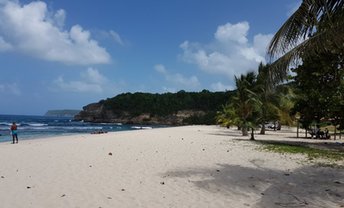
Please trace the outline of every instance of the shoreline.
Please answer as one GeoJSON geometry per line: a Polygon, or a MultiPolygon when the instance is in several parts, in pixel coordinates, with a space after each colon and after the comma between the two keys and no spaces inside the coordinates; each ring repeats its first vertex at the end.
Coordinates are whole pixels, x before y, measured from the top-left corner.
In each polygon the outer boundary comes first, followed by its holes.
{"type": "MultiPolygon", "coordinates": [[[[19,141],[25,141],[43,139],[50,139],[56,137],[76,136],[86,134],[86,135],[91,134],[99,134],[93,132],[102,131],[101,129],[97,130],[95,129],[94,131],[86,132],[69,132],[53,134],[53,133],[33,134],[24,134],[24,136],[23,137],[20,131],[19,131],[18,135],[19,141]]],[[[168,128],[170,127],[161,126],[157,126],[151,127],[153,126],[148,126],[132,125],[130,129],[119,130],[113,131],[103,131],[105,132],[100,134],[109,133],[114,133],[126,131],[131,131],[144,130],[151,129],[164,128],[168,128]]],[[[12,140],[12,136],[8,133],[4,134],[0,134],[0,144],[2,143],[11,142],[12,140]]]]}
{"type": "MultiPolygon", "coordinates": [[[[249,137],[242,137],[238,131],[212,126],[184,126],[132,131],[109,132],[105,134],[82,134],[44,139],[23,140],[16,144],[0,143],[0,199],[4,208],[15,207],[150,207],[269,207],[283,206],[336,207],[344,206],[342,198],[344,194],[344,172],[330,167],[318,167],[306,162],[303,155],[282,154],[257,150],[260,145],[249,141],[249,137]]],[[[293,134],[286,132],[268,132],[268,135],[256,135],[257,140],[282,140],[293,134]]],[[[293,141],[297,138],[286,138],[293,141]]]]}
{"type": "MultiPolygon", "coordinates": [[[[266,129],[266,135],[259,135],[259,130],[255,130],[255,138],[259,140],[260,139],[266,137],[270,137],[270,135],[277,136],[276,138],[278,138],[282,135],[288,134],[288,137],[281,137],[285,141],[293,141],[297,140],[301,142],[314,143],[318,143],[327,142],[331,143],[340,142],[344,142],[344,135],[340,140],[338,135],[336,140],[333,139],[333,134],[331,134],[331,139],[317,139],[308,137],[304,137],[305,131],[304,129],[300,129],[299,136],[297,139],[296,134],[296,127],[289,127],[283,126],[282,130],[277,131],[266,129]]],[[[105,133],[99,133],[102,134],[115,134],[121,132],[126,132],[148,130],[171,128],[195,127],[200,126],[213,127],[218,129],[223,132],[236,132],[238,137],[247,138],[241,135],[241,132],[233,128],[228,129],[224,127],[221,127],[217,125],[195,125],[173,126],[164,126],[160,125],[154,127],[150,126],[149,127],[137,125],[132,125],[131,129],[127,129],[114,131],[108,131],[105,133]]],[[[53,139],[55,138],[57,139],[65,137],[73,137],[78,136],[93,135],[91,134],[97,135],[97,133],[89,132],[80,132],[74,133],[60,133],[55,135],[53,134],[38,134],[30,135],[25,137],[24,136],[22,140],[19,133],[19,141],[24,141],[53,139]]],[[[0,137],[6,136],[10,140],[0,141],[0,144],[12,141],[12,136],[9,134],[1,134],[0,137]]]]}

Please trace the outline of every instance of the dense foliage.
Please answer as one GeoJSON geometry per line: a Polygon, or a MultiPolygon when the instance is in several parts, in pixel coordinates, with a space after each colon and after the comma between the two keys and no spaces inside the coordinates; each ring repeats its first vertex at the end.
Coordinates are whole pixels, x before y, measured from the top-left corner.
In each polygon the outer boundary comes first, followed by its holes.
{"type": "Polygon", "coordinates": [[[318,56],[314,56],[310,58],[305,58],[303,64],[294,70],[296,72],[295,81],[295,88],[298,95],[294,111],[300,113],[303,127],[308,128],[312,122],[318,123],[328,121],[335,125],[339,125],[339,129],[343,129],[344,119],[344,62],[343,63],[344,58],[342,54],[332,53],[329,52],[325,54],[319,54],[318,56]]]}
{"type": "Polygon", "coordinates": [[[302,0],[302,2],[298,9],[290,16],[274,36],[270,44],[268,52],[272,60],[278,58],[273,64],[271,76],[278,80],[284,79],[291,65],[295,65],[295,62],[299,63],[300,59],[317,56],[318,54],[327,53],[329,50],[338,52],[343,50],[344,44],[344,0],[302,0]]]}
{"type": "Polygon", "coordinates": [[[137,92],[138,93],[124,93],[102,101],[99,103],[104,104],[105,108],[119,114],[127,113],[131,116],[137,116],[148,112],[152,116],[164,116],[174,114],[182,110],[204,111],[204,116],[191,117],[187,119],[186,123],[197,124],[215,124],[215,115],[222,105],[226,103],[231,95],[231,92],[212,92],[205,90],[198,92],[186,92],[182,90],[176,93],[171,93],[157,94],[137,92]]]}
{"type": "Polygon", "coordinates": [[[217,117],[217,122],[220,124],[228,127],[234,125],[240,128],[243,136],[248,135],[248,130],[251,130],[251,139],[254,139],[254,131],[256,127],[261,127],[261,134],[265,134],[265,124],[268,122],[275,122],[275,127],[277,127],[277,123],[290,125],[293,121],[292,115],[290,113],[291,108],[294,106],[293,99],[293,91],[289,84],[283,83],[285,84],[273,85],[269,76],[270,65],[265,65],[261,63],[258,68],[258,74],[251,72],[248,73],[239,77],[235,77],[236,85],[236,89],[228,104],[223,107],[222,111],[218,112],[217,117]]]}
{"type": "Polygon", "coordinates": [[[241,75],[240,77],[235,77],[235,80],[237,89],[235,95],[232,100],[230,106],[234,109],[235,115],[240,119],[237,119],[238,123],[236,124],[240,126],[243,135],[248,135],[247,130],[254,127],[256,125],[260,107],[261,107],[261,102],[257,99],[257,95],[255,91],[255,87],[257,86],[257,78],[256,73],[250,72],[245,75],[241,75]]]}
{"type": "Polygon", "coordinates": [[[270,71],[271,77],[278,81],[285,80],[291,65],[295,66],[294,73],[294,86],[296,97],[293,113],[300,115],[300,121],[304,128],[309,129],[312,123],[318,123],[325,122],[334,125],[337,129],[344,130],[344,0],[303,0],[300,6],[283,25],[274,36],[270,44],[268,53],[272,59],[279,58],[273,63],[270,71]]]}
{"type": "Polygon", "coordinates": [[[344,86],[344,0],[303,0],[297,11],[289,18],[275,35],[270,45],[269,50],[271,56],[283,54],[278,60],[273,63],[274,67],[271,73],[274,77],[278,76],[283,79],[289,69],[290,64],[296,62],[296,69],[294,69],[294,81],[293,85],[296,93],[294,112],[300,114],[300,121],[303,127],[307,129],[314,123],[320,124],[324,122],[332,124],[339,129],[344,129],[344,96],[343,92],[344,86]]]}

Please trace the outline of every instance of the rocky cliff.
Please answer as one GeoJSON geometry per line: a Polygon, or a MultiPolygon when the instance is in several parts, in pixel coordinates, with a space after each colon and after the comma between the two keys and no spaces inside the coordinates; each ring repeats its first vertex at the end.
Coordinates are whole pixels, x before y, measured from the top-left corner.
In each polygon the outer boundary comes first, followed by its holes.
{"type": "Polygon", "coordinates": [[[116,113],[111,110],[107,110],[103,104],[99,103],[93,103],[83,107],[82,111],[73,118],[76,120],[80,120],[88,122],[103,123],[113,123],[136,124],[164,125],[181,125],[194,123],[191,120],[203,117],[207,114],[203,111],[187,110],[180,110],[175,113],[163,116],[153,115],[150,113],[144,113],[135,116],[131,116],[128,112],[124,112],[116,113]]]}

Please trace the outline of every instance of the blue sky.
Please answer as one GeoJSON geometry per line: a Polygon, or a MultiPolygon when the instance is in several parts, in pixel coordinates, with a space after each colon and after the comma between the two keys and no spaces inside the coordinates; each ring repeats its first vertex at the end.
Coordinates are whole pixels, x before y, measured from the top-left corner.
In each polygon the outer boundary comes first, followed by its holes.
{"type": "Polygon", "coordinates": [[[54,0],[40,1],[18,0],[0,0],[0,114],[14,114],[41,115],[50,109],[80,109],[85,105],[126,92],[151,92],[156,93],[185,91],[200,91],[204,89],[219,91],[234,89],[234,76],[257,69],[258,63],[266,61],[266,47],[272,36],[299,4],[301,0],[136,0],[102,0],[98,1],[82,0],[54,0]]]}

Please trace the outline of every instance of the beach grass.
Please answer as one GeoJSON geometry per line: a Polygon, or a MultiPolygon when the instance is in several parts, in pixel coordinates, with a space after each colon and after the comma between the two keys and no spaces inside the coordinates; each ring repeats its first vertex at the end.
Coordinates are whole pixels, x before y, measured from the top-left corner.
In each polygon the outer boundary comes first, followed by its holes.
{"type": "Polygon", "coordinates": [[[261,148],[264,150],[280,153],[299,154],[301,154],[306,155],[309,160],[318,159],[324,159],[334,161],[339,161],[344,160],[344,152],[339,150],[335,150],[321,149],[310,147],[303,144],[293,144],[279,143],[275,142],[277,143],[262,143],[264,146],[261,148]]]}

